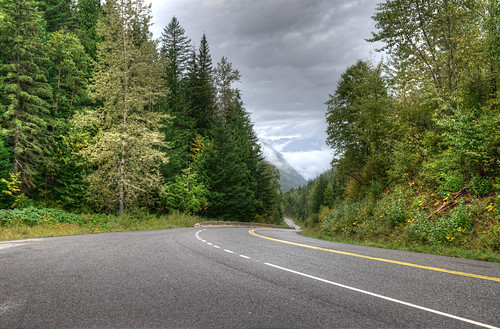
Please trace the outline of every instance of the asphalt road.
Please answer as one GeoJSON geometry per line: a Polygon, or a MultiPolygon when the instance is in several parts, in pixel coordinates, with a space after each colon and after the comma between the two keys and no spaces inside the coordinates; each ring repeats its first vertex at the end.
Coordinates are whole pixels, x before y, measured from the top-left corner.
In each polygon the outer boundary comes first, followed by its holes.
{"type": "Polygon", "coordinates": [[[500,327],[500,264],[466,260],[326,242],[303,237],[293,230],[280,229],[210,228],[188,228],[157,231],[106,234],[0,242],[0,328],[463,328],[500,327]]]}

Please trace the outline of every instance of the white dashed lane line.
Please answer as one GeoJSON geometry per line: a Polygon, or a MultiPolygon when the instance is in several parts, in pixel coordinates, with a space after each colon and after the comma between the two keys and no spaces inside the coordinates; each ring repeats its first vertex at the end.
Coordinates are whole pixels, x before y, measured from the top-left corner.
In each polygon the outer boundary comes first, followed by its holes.
{"type": "MultiPolygon", "coordinates": [[[[204,229],[196,232],[196,238],[207,245],[217,249],[221,249],[221,247],[210,242],[200,237],[199,234],[204,231],[206,230],[204,229]]],[[[236,253],[237,252],[227,249],[222,249],[224,252],[237,255],[242,258],[251,260],[252,258],[248,256],[236,253]]],[[[253,258],[254,261],[259,262],[261,261],[254,259],[253,258]]]]}

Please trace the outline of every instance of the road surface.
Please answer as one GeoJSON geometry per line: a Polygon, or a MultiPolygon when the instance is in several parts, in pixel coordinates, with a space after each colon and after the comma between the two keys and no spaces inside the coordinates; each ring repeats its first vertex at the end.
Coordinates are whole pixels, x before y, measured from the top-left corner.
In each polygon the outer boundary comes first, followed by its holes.
{"type": "Polygon", "coordinates": [[[157,231],[116,233],[0,242],[0,328],[482,328],[500,327],[500,264],[349,245],[304,238],[294,230],[280,229],[216,228],[187,228],[157,231]]]}

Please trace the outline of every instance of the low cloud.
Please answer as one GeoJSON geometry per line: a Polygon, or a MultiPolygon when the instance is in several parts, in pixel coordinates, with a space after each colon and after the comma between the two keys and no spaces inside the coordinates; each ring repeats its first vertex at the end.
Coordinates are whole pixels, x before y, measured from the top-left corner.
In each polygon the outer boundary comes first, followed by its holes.
{"type": "Polygon", "coordinates": [[[328,150],[314,150],[316,151],[292,152],[284,152],[282,153],[286,161],[296,169],[302,176],[308,180],[316,178],[319,174],[324,172],[330,169],[331,164],[330,163],[333,158],[332,151],[328,150]]]}

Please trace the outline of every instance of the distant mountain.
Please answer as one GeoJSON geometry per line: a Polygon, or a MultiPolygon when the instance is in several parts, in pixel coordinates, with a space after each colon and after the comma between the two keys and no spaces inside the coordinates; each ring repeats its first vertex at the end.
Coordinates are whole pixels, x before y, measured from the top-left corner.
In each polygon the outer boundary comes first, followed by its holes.
{"type": "Polygon", "coordinates": [[[280,182],[282,193],[301,186],[307,183],[304,177],[297,172],[284,158],[282,154],[267,143],[263,141],[261,141],[262,148],[266,161],[275,166],[280,172],[280,182]]]}

